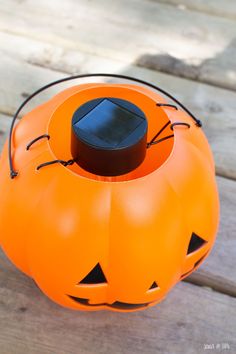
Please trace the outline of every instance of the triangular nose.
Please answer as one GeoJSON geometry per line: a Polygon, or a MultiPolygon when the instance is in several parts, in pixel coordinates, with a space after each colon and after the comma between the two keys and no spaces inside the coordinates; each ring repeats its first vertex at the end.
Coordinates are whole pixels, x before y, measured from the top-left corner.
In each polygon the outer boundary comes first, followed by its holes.
{"type": "Polygon", "coordinates": [[[206,241],[199,236],[193,232],[191,236],[191,238],[188,249],[187,254],[191,253],[195,251],[201,247],[205,242],[206,244],[206,241]]]}
{"type": "Polygon", "coordinates": [[[80,281],[80,284],[92,284],[107,283],[107,281],[101,267],[99,263],[85,276],[85,278],[80,281]]]}

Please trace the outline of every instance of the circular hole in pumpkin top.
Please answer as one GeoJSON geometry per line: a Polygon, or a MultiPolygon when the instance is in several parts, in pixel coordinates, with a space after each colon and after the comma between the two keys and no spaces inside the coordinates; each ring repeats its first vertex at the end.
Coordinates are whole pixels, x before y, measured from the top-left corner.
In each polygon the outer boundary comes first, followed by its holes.
{"type": "MultiPolygon", "coordinates": [[[[173,131],[171,131],[169,118],[163,109],[156,106],[156,98],[152,97],[147,89],[133,85],[103,84],[91,84],[91,87],[81,88],[78,86],[74,88],[74,92],[58,106],[52,115],[48,127],[48,133],[51,137],[49,144],[52,152],[56,159],[66,160],[70,159],[72,155],[71,150],[71,127],[73,116],[78,109],[88,101],[107,98],[119,100],[124,100],[137,107],[144,115],[147,121],[147,142],[150,142],[153,137],[166,125],[166,127],[157,138],[161,139],[168,135],[173,135],[173,131]]],[[[156,170],[164,164],[170,156],[173,149],[174,141],[173,137],[162,141],[158,144],[152,146],[146,150],[146,154],[144,159],[140,165],[129,172],[124,174],[113,176],[103,176],[87,171],[76,163],[70,166],[64,167],[82,177],[100,181],[119,182],[137,179],[145,176],[156,170]]]]}

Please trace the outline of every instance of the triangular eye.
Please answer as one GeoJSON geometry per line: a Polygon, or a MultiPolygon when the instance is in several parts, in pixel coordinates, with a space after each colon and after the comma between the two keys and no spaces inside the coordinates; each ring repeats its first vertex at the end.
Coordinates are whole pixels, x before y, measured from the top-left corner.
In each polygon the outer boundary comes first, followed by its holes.
{"type": "Polygon", "coordinates": [[[158,288],[158,286],[156,282],[154,281],[150,287],[149,290],[153,289],[158,288]]]}
{"type": "Polygon", "coordinates": [[[80,280],[80,284],[92,284],[107,283],[107,281],[101,267],[99,263],[86,275],[86,276],[81,282],[80,280]]]}
{"type": "Polygon", "coordinates": [[[197,235],[193,232],[191,236],[191,238],[188,248],[187,254],[189,254],[195,251],[201,247],[205,242],[206,244],[206,241],[197,235]]]}

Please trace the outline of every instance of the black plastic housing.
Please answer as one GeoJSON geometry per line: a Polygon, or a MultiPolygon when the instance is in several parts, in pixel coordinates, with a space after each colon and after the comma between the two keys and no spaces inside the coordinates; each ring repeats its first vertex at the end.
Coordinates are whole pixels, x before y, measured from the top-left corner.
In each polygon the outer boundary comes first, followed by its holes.
{"type": "Polygon", "coordinates": [[[89,101],[78,108],[75,112],[72,119],[71,151],[74,159],[82,168],[94,174],[104,176],[118,176],[129,172],[138,167],[144,159],[146,154],[147,140],[147,121],[143,112],[135,105],[128,101],[115,98],[107,98],[105,97],[89,101]]]}

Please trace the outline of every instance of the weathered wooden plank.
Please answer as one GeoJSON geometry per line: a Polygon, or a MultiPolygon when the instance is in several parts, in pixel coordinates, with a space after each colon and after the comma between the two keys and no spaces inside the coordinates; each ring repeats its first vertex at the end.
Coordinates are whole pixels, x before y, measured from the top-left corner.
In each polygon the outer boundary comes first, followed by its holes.
{"type": "Polygon", "coordinates": [[[0,156],[3,146],[4,142],[6,141],[8,132],[9,132],[11,120],[8,118],[10,117],[0,113],[0,156]]]}
{"type": "MultiPolygon", "coordinates": [[[[161,86],[175,95],[193,111],[204,122],[204,129],[207,135],[215,157],[216,165],[216,170],[218,174],[232,178],[236,178],[236,154],[234,149],[236,133],[236,94],[228,90],[214,88],[210,86],[152,71],[132,65],[126,66],[119,61],[107,59],[100,57],[72,50],[67,50],[59,46],[42,43],[42,42],[7,34],[0,33],[0,39],[1,43],[0,50],[2,65],[0,70],[1,74],[0,89],[0,111],[4,112],[8,114],[12,114],[25,96],[37,89],[44,84],[64,76],[61,71],[69,73],[81,73],[99,71],[119,73],[131,75],[142,78],[161,86]]],[[[66,85],[61,85],[33,100],[28,109],[33,107],[49,97],[54,93],[59,91],[66,85]]]]}
{"type": "Polygon", "coordinates": [[[235,22],[229,19],[210,16],[202,13],[194,12],[188,10],[184,11],[171,6],[147,0],[114,1],[104,0],[98,1],[92,0],[62,0],[59,7],[56,0],[47,1],[43,0],[35,4],[34,0],[23,1],[13,0],[6,1],[0,0],[1,16],[0,30],[20,34],[53,43],[59,43],[68,48],[79,49],[86,52],[120,60],[127,63],[134,62],[163,71],[232,89],[236,89],[236,64],[235,60],[236,46],[235,42],[236,32],[235,22]]]}
{"type": "MultiPolygon", "coordinates": [[[[65,76],[64,74],[47,69],[46,68],[36,67],[14,58],[3,54],[0,48],[1,58],[1,66],[0,71],[1,75],[0,88],[0,112],[10,115],[13,115],[18,107],[26,97],[38,88],[49,82],[54,80],[57,78],[61,78],[65,76]]],[[[52,89],[40,95],[30,102],[27,108],[29,110],[44,101],[50,98],[54,94],[60,90],[60,88],[52,88],[52,89]]]]}
{"type": "Polygon", "coordinates": [[[1,354],[45,354],[60,353],[73,354],[77,353],[84,354],[100,354],[113,353],[120,354],[129,353],[136,354],[140,353],[150,354],[155,353],[168,354],[172,353],[179,354],[185,353],[192,354],[205,353],[204,344],[217,344],[231,346],[227,353],[236,353],[235,327],[236,323],[236,299],[201,287],[185,283],[178,284],[161,304],[141,312],[129,313],[94,312],[96,313],[75,312],[62,308],[48,300],[37,288],[32,280],[19,273],[1,254],[0,259],[0,342],[1,354]]]}
{"type": "Polygon", "coordinates": [[[236,5],[235,0],[224,0],[226,1],[218,0],[183,0],[152,0],[150,1],[155,1],[161,3],[174,5],[178,7],[179,9],[183,10],[188,9],[205,13],[211,15],[212,15],[234,19],[236,19],[236,5]]]}

